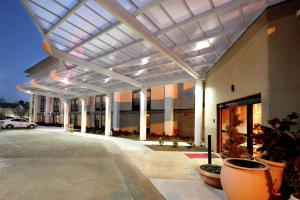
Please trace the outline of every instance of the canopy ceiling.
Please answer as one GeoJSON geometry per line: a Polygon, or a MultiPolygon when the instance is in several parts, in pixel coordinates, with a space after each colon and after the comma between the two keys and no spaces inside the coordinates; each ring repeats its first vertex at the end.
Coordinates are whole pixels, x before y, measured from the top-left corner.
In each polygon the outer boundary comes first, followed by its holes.
{"type": "Polygon", "coordinates": [[[93,95],[103,93],[135,89],[173,83],[203,79],[206,73],[265,9],[269,6],[281,2],[282,0],[152,0],[87,0],[83,1],[71,0],[23,0],[23,3],[43,35],[50,43],[54,51],[52,55],[61,61],[54,67],[56,71],[55,75],[60,78],[54,79],[50,76],[44,76],[22,86],[26,92],[69,98],[93,95]]]}

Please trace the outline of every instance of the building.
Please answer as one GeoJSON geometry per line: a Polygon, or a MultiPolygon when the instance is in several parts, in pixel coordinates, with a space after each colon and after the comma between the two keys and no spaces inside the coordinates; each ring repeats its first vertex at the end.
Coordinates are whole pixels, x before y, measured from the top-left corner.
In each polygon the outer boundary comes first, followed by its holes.
{"type": "Polygon", "coordinates": [[[131,10],[130,5],[124,9],[125,5],[99,3],[105,8],[124,26],[112,25],[104,30],[98,30],[96,36],[86,36],[87,40],[71,41],[72,37],[66,33],[58,33],[58,28],[67,29],[63,24],[73,12],[67,12],[58,23],[47,24],[33,7],[37,5],[26,4],[27,9],[39,16],[36,21],[41,30],[50,38],[52,44],[44,42],[44,48],[51,56],[25,71],[33,81],[20,87],[22,91],[34,94],[31,101],[31,115],[34,121],[63,124],[72,123],[81,127],[82,132],[86,132],[85,127],[95,127],[105,129],[105,134],[110,136],[110,129],[121,129],[140,132],[140,140],[145,140],[148,133],[193,137],[197,146],[206,141],[207,135],[212,135],[212,143],[214,151],[222,151],[222,145],[226,139],[226,126],[229,117],[228,106],[233,103],[238,105],[238,111],[243,122],[239,130],[246,135],[249,152],[253,151],[252,130],[255,123],[266,124],[269,118],[282,117],[291,112],[300,112],[300,66],[300,19],[295,15],[300,6],[300,1],[292,0],[290,1],[222,1],[205,10],[205,1],[194,3],[187,1],[188,9],[177,2],[172,6],[169,1],[162,5],[166,12],[163,14],[156,4],[138,5],[131,10]],[[131,16],[138,16],[145,12],[152,23],[131,16]],[[175,15],[187,10],[191,12],[193,17],[175,15]],[[135,47],[137,51],[148,51],[137,57],[131,46],[135,47]],[[184,36],[175,36],[178,30],[190,40],[182,41],[184,36]],[[197,26],[201,26],[202,34],[193,29],[197,26]],[[136,45],[145,40],[142,50],[136,45]],[[150,28],[151,23],[157,26],[160,30],[150,28]],[[161,22],[155,21],[156,14],[161,18],[161,22]],[[131,29],[140,34],[137,37],[131,29]],[[101,49],[106,51],[95,55],[101,49]],[[174,44],[167,44],[170,39],[174,44]],[[172,19],[169,24],[167,18],[172,19]],[[133,58],[126,59],[128,55],[133,58]],[[160,53],[152,49],[158,49],[160,53]],[[216,25],[218,19],[220,24],[216,25]]]}

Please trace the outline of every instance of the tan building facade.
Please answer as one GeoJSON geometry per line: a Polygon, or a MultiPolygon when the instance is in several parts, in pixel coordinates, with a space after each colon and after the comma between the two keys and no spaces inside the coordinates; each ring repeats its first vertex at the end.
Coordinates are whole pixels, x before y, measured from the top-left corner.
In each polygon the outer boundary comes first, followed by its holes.
{"type": "MultiPolygon", "coordinates": [[[[155,86],[148,88],[145,93],[147,112],[146,119],[147,134],[166,135],[196,138],[198,145],[206,141],[207,136],[211,134],[213,150],[222,152],[222,145],[226,139],[226,128],[229,117],[228,106],[234,104],[238,106],[238,112],[242,121],[239,131],[245,134],[249,151],[253,148],[252,137],[254,124],[259,123],[266,124],[268,120],[274,117],[282,117],[291,112],[300,113],[300,21],[295,12],[300,8],[300,2],[295,0],[285,2],[266,9],[246,31],[237,40],[231,47],[207,73],[203,83],[199,81],[197,90],[197,81],[155,86]]],[[[110,106],[112,117],[106,114],[106,95],[101,95],[85,97],[87,115],[86,126],[92,128],[105,129],[106,119],[110,119],[112,129],[134,132],[140,132],[141,94],[140,90],[114,92],[110,106]]],[[[58,100],[52,97],[45,97],[34,95],[32,99],[34,111],[32,115],[33,121],[49,124],[64,124],[64,104],[62,100],[58,100]]],[[[68,112],[68,122],[81,127],[82,102],[79,98],[65,100],[68,112]]],[[[50,73],[46,66],[45,73],[50,73]]]]}

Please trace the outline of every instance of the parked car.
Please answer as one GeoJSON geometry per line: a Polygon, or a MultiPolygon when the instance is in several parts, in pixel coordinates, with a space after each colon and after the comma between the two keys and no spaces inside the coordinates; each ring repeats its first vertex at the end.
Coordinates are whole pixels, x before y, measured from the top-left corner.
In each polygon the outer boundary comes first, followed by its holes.
{"type": "Polygon", "coordinates": [[[9,128],[7,129],[16,128],[36,128],[37,126],[37,124],[33,122],[29,122],[28,120],[22,119],[15,118],[11,119],[7,119],[2,121],[2,128],[9,128]]]}
{"type": "Polygon", "coordinates": [[[0,122],[1,121],[8,119],[12,119],[14,117],[5,116],[1,116],[0,118],[0,122]]]}

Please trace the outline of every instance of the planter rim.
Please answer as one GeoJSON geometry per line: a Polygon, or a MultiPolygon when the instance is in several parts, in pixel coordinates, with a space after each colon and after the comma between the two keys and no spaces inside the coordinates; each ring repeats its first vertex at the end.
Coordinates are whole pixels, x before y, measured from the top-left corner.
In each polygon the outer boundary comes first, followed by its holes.
{"type": "Polygon", "coordinates": [[[264,159],[260,156],[255,156],[255,160],[260,161],[258,162],[263,162],[269,165],[274,166],[281,167],[285,167],[286,165],[286,163],[284,162],[277,162],[264,159]]]}
{"type": "Polygon", "coordinates": [[[258,161],[249,160],[238,158],[228,158],[223,160],[223,164],[233,168],[241,169],[242,170],[259,171],[266,171],[270,169],[269,165],[266,164],[258,161]],[[264,166],[265,167],[259,168],[253,168],[243,167],[232,164],[229,161],[231,160],[238,160],[245,161],[249,162],[258,163],[264,166]]]}
{"type": "Polygon", "coordinates": [[[202,169],[201,168],[200,166],[199,169],[200,174],[201,174],[212,177],[216,178],[220,178],[220,174],[216,174],[208,172],[202,169]]]}
{"type": "Polygon", "coordinates": [[[291,194],[290,197],[296,199],[300,199],[294,196],[296,195],[292,194],[291,194]]]}

